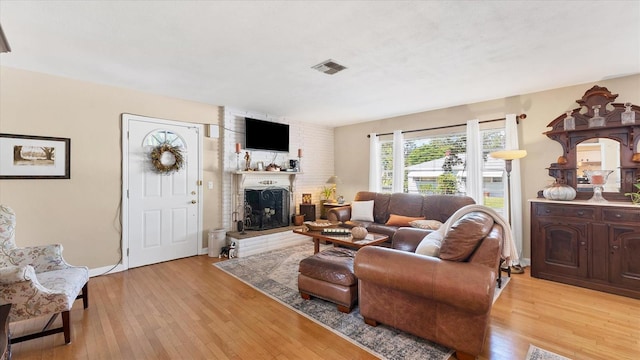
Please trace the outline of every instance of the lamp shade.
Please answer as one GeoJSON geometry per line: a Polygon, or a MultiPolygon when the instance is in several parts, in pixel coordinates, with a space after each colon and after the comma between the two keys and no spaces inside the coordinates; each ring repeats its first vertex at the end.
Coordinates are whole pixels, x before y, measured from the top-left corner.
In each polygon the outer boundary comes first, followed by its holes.
{"type": "Polygon", "coordinates": [[[326,182],[328,184],[339,184],[341,183],[340,179],[337,176],[333,175],[335,176],[331,176],[326,182]]]}
{"type": "Polygon", "coordinates": [[[513,160],[523,158],[527,155],[527,151],[525,150],[503,150],[499,151],[496,151],[489,154],[493,158],[507,160],[513,160]]]}

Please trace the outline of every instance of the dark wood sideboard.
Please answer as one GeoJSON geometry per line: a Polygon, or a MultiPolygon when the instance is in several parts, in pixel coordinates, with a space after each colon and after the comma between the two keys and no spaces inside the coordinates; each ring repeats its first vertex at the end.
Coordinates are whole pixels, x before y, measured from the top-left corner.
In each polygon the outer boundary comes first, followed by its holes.
{"type": "Polygon", "coordinates": [[[533,277],[545,279],[640,299],[640,209],[636,204],[611,202],[594,204],[586,201],[556,201],[541,199],[531,200],[531,273],[533,277]]]}

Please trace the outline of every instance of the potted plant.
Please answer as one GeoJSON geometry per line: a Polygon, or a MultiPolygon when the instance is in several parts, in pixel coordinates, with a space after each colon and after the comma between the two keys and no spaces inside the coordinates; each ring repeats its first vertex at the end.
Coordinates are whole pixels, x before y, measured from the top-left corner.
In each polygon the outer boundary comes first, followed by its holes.
{"type": "Polygon", "coordinates": [[[627,196],[630,196],[631,198],[632,203],[635,205],[640,205],[640,180],[638,180],[638,183],[634,184],[637,190],[635,193],[626,193],[623,195],[627,196]]]}
{"type": "Polygon", "coordinates": [[[330,201],[332,197],[333,191],[333,187],[329,187],[323,186],[322,190],[321,191],[321,195],[325,200],[330,201]]]}

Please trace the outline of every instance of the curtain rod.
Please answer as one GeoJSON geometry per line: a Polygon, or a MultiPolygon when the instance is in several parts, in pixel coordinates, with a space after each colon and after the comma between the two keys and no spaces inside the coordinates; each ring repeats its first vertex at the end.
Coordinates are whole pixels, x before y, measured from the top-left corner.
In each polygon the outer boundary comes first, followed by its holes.
{"type": "MultiPolygon", "coordinates": [[[[459,123],[461,124],[456,124],[437,127],[419,129],[402,131],[402,133],[409,133],[423,131],[443,129],[462,126],[466,126],[466,123],[459,123]]],[[[499,119],[494,119],[479,121],[479,123],[487,123],[506,120],[506,118],[497,118],[499,119]]],[[[525,113],[516,116],[516,123],[519,124],[519,122],[527,117],[525,113]]],[[[379,133],[381,134],[376,134],[376,136],[393,135],[393,133],[379,133]]],[[[368,134],[367,137],[370,138],[370,134],[368,134]]]]}

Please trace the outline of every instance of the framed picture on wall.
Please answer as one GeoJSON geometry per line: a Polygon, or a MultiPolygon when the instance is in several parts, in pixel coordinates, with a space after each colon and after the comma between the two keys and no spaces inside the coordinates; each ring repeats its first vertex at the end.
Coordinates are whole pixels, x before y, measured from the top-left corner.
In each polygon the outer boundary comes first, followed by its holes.
{"type": "Polygon", "coordinates": [[[70,179],[70,138],[65,138],[47,137],[26,135],[4,134],[0,133],[0,179],[70,179]]]}

